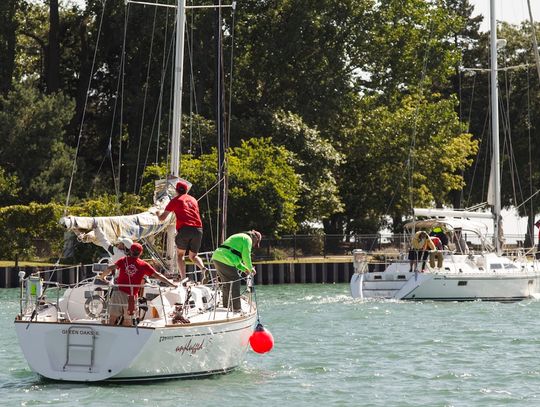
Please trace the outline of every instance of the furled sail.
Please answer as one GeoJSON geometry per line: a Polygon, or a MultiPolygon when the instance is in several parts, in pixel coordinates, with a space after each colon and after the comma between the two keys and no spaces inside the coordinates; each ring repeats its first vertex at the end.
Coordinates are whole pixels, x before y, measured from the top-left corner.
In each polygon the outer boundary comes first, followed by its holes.
{"type": "Polygon", "coordinates": [[[105,243],[114,245],[120,242],[120,238],[129,238],[136,241],[150,237],[165,231],[169,225],[173,224],[175,217],[171,214],[163,221],[159,221],[157,213],[163,211],[165,207],[175,193],[174,187],[179,179],[176,177],[157,181],[154,194],[154,204],[147,211],[133,215],[92,217],[66,216],[61,218],[60,222],[65,228],[74,232],[80,241],[87,243],[93,243],[97,245],[105,247],[105,243]]]}

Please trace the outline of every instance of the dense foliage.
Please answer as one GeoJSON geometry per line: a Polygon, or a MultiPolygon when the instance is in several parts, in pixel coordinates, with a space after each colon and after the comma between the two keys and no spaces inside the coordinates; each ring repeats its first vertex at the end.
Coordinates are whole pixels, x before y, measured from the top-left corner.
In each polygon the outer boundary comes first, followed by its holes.
{"type": "MultiPolygon", "coordinates": [[[[227,156],[230,194],[228,212],[229,232],[257,226],[268,235],[302,232],[322,223],[327,233],[372,233],[387,225],[398,232],[413,206],[430,205],[468,206],[485,201],[489,161],[489,75],[483,71],[462,71],[462,67],[489,68],[488,36],[479,31],[479,18],[471,18],[472,7],[467,0],[426,1],[422,0],[319,0],[238,1],[236,12],[224,8],[218,24],[215,12],[190,10],[187,23],[180,174],[194,183],[193,194],[201,199],[208,245],[214,245],[218,178],[216,122],[216,37],[220,29],[223,37],[222,61],[219,70],[223,78],[227,156]]],[[[25,239],[45,239],[55,228],[49,224],[66,201],[91,212],[97,210],[99,196],[105,208],[127,213],[151,203],[153,181],[169,173],[172,90],[172,49],[174,45],[175,19],[173,8],[143,6],[116,0],[57,1],[3,0],[0,6],[0,199],[3,207],[2,231],[27,234],[25,239]],[[17,222],[37,214],[45,224],[31,231],[17,222]],[[37,204],[53,210],[37,212],[37,204]]],[[[513,137],[503,139],[503,205],[518,205],[536,192],[540,170],[533,160],[540,145],[532,140],[539,123],[538,78],[533,62],[530,25],[499,27],[508,44],[499,57],[502,66],[522,66],[501,76],[502,128],[513,137]]],[[[533,219],[540,201],[532,198],[519,210],[533,219]]],[[[25,242],[5,242],[3,256],[11,250],[23,253],[25,242]]]]}

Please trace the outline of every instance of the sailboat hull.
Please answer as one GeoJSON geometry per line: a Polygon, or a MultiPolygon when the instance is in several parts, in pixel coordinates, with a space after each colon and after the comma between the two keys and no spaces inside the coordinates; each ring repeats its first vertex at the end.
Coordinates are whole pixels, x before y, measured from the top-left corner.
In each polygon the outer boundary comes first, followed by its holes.
{"type": "Polygon", "coordinates": [[[468,256],[448,256],[440,269],[428,269],[425,273],[409,272],[409,263],[405,261],[397,261],[390,264],[383,272],[354,273],[350,282],[352,297],[357,298],[375,298],[404,300],[473,301],[477,300],[511,302],[533,297],[539,291],[540,279],[540,274],[531,267],[520,267],[506,259],[502,259],[492,254],[475,258],[468,256]],[[496,271],[490,268],[495,264],[501,264],[501,268],[496,271]],[[512,269],[504,268],[504,264],[516,266],[512,269]],[[478,263],[482,263],[482,267],[478,267],[478,263]]]}
{"type": "Polygon", "coordinates": [[[20,345],[31,369],[42,376],[53,380],[70,381],[133,381],[198,377],[228,372],[240,365],[244,359],[257,314],[252,314],[235,318],[222,322],[154,328],[142,327],[124,327],[79,323],[74,324],[62,323],[15,321],[15,326],[20,345]]]}

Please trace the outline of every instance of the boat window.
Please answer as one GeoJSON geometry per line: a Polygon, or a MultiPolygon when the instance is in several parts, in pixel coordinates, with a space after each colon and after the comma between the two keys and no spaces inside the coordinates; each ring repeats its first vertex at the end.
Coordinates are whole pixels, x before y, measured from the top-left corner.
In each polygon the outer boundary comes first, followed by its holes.
{"type": "Polygon", "coordinates": [[[514,264],[510,263],[508,264],[504,264],[504,268],[507,269],[515,269],[518,267],[514,264]]]}
{"type": "Polygon", "coordinates": [[[378,275],[374,276],[374,279],[377,280],[381,280],[382,278],[382,276],[378,275]]]}
{"type": "Polygon", "coordinates": [[[490,268],[491,270],[502,269],[502,264],[496,263],[494,263],[490,265],[490,268]]]}
{"type": "Polygon", "coordinates": [[[399,275],[398,274],[397,279],[406,279],[406,276],[404,275],[399,275]]]}
{"type": "Polygon", "coordinates": [[[458,281],[458,286],[465,286],[467,285],[467,281],[458,281]]]}

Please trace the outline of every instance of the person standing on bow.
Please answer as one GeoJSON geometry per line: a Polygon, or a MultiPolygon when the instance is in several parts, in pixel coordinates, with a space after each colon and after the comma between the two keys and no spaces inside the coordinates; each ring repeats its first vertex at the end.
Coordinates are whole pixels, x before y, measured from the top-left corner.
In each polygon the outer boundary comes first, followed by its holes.
{"type": "Polygon", "coordinates": [[[106,277],[117,269],[119,269],[119,274],[115,281],[115,285],[110,298],[109,316],[109,324],[117,324],[118,318],[122,317],[121,325],[131,326],[131,322],[127,315],[133,314],[138,295],[145,276],[149,276],[154,278],[171,286],[176,287],[175,283],[158,272],[148,263],[140,258],[143,251],[142,245],[138,243],[133,243],[127,255],[108,267],[96,277],[104,282],[106,277]],[[130,296],[132,305],[133,309],[130,309],[130,296]]]}
{"type": "Polygon", "coordinates": [[[203,234],[202,223],[197,200],[188,193],[190,187],[187,182],[180,180],[176,185],[176,190],[178,195],[169,202],[162,213],[157,215],[160,221],[165,220],[172,211],[176,217],[176,226],[177,234],[175,240],[177,251],[177,255],[180,278],[182,281],[186,276],[186,267],[184,257],[187,251],[189,259],[205,273],[206,269],[202,260],[198,255],[201,244],[203,234]]]}
{"type": "Polygon", "coordinates": [[[223,307],[232,308],[233,312],[237,312],[241,311],[240,291],[240,272],[251,273],[255,275],[256,271],[252,264],[251,256],[252,248],[259,248],[262,237],[261,233],[255,230],[234,234],[227,238],[217,249],[214,253],[211,260],[214,264],[223,287],[222,291],[223,307]]]}

